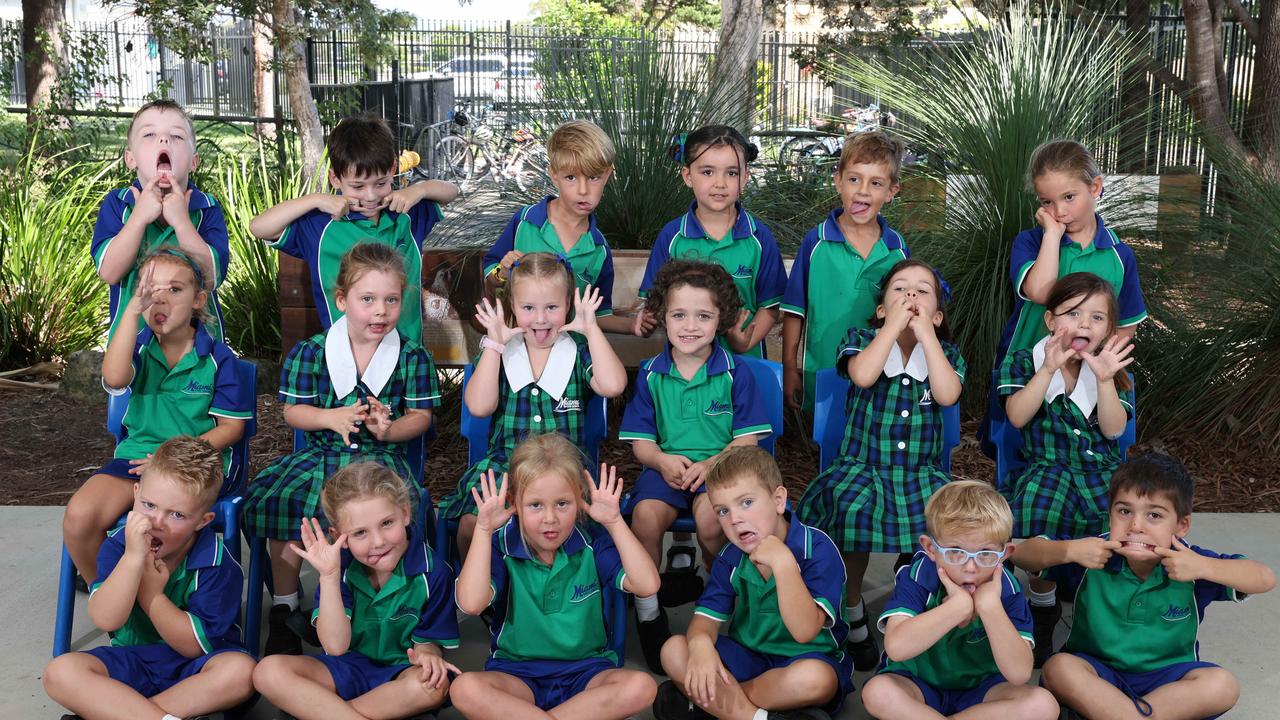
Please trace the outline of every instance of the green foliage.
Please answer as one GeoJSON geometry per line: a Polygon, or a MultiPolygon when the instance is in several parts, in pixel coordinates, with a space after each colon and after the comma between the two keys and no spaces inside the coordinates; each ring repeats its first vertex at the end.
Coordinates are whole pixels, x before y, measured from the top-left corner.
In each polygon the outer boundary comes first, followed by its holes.
{"type": "MultiPolygon", "coordinates": [[[[1093,124],[1113,95],[1117,76],[1134,61],[1125,41],[1116,31],[1052,13],[1033,19],[1026,3],[1014,3],[1003,21],[976,35],[972,43],[940,58],[914,54],[895,64],[846,54],[827,69],[834,78],[877,96],[905,118],[897,129],[909,146],[946,161],[944,166],[922,170],[924,177],[947,188],[946,202],[915,202],[908,223],[928,229],[907,235],[915,254],[939,267],[955,290],[950,319],[969,365],[965,397],[971,410],[982,406],[1000,333],[1011,312],[1013,296],[1007,277],[1012,240],[1020,230],[1033,224],[1035,206],[1024,179],[1032,150],[1040,143],[1058,137],[1078,138],[1090,145],[1101,139],[1093,124]],[[956,175],[970,176],[971,180],[956,182],[956,175]]],[[[1124,234],[1122,200],[1106,216],[1124,234]]],[[[1118,128],[1108,127],[1100,132],[1113,134],[1118,128]]]]}
{"type": "Polygon", "coordinates": [[[719,3],[711,0],[640,0],[636,2],[629,0],[540,0],[534,7],[537,13],[534,20],[536,25],[578,32],[619,30],[642,27],[649,29],[676,26],[694,26],[713,30],[719,23],[719,3]]]}
{"type": "Polygon", "coordinates": [[[0,182],[0,368],[23,368],[38,362],[66,358],[73,352],[98,345],[106,328],[107,286],[99,279],[87,248],[100,201],[115,182],[110,165],[70,161],[73,150],[47,158],[35,151],[42,141],[36,136],[30,150],[0,182]]]}

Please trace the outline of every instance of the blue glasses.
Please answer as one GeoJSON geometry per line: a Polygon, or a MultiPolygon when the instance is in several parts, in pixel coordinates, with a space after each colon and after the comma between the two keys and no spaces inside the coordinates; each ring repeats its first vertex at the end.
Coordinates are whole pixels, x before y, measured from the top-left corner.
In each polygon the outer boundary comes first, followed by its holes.
{"type": "Polygon", "coordinates": [[[936,539],[930,538],[935,546],[938,553],[946,564],[957,566],[964,565],[972,558],[978,567],[985,568],[993,568],[1000,564],[1006,554],[1006,550],[997,551],[993,550],[970,551],[957,547],[943,547],[938,544],[936,539]]]}

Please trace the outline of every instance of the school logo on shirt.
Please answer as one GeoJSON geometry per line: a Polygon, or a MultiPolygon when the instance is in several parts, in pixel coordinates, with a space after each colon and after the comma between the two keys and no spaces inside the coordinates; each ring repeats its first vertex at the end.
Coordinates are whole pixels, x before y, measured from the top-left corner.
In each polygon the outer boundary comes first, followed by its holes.
{"type": "Polygon", "coordinates": [[[751,278],[755,271],[749,266],[741,263],[736,270],[732,274],[733,277],[739,279],[751,278]]]}
{"type": "Polygon", "coordinates": [[[188,382],[188,383],[182,390],[183,393],[190,394],[211,394],[213,389],[212,385],[204,384],[200,383],[193,379],[188,382]]]}
{"type": "Polygon", "coordinates": [[[1184,620],[1190,617],[1191,611],[1189,607],[1171,604],[1161,616],[1163,620],[1170,622],[1176,622],[1184,620]]]}
{"type": "Polygon", "coordinates": [[[704,412],[704,415],[713,416],[732,413],[732,406],[728,403],[712,399],[704,412]]]}
{"type": "Polygon", "coordinates": [[[932,394],[930,389],[926,388],[923,396],[918,405],[929,405],[933,404],[932,394]]]}
{"type": "Polygon", "coordinates": [[[599,586],[596,584],[574,584],[573,591],[570,600],[571,603],[579,603],[591,597],[599,592],[599,586]]]}
{"type": "Polygon", "coordinates": [[[573,399],[566,397],[560,400],[554,408],[554,412],[558,413],[577,412],[581,412],[581,401],[577,399],[573,399]]]}
{"type": "Polygon", "coordinates": [[[420,613],[419,609],[409,606],[402,606],[397,609],[387,621],[393,621],[405,617],[418,618],[420,613]]]}

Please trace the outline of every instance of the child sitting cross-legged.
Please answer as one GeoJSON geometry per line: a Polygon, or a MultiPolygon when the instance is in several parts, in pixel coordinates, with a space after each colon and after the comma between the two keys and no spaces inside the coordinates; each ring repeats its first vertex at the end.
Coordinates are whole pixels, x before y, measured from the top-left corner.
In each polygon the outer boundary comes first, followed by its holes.
{"type": "Polygon", "coordinates": [[[134,503],[125,526],[111,531],[102,545],[97,558],[98,577],[92,586],[87,610],[96,626],[112,635],[111,645],[58,656],[46,668],[42,680],[49,697],[86,720],[113,718],[189,718],[235,707],[252,696],[253,658],[241,648],[238,625],[243,578],[239,565],[231,559],[211,523],[215,516],[211,510],[223,481],[223,465],[219,452],[203,439],[180,435],[158,446],[133,487],[134,503]]]}
{"type": "Polygon", "coordinates": [[[825,533],[794,520],[786,509],[786,493],[776,461],[763,448],[737,447],[726,450],[709,472],[706,482],[708,499],[729,542],[717,556],[705,591],[698,601],[687,634],[674,636],[662,647],[663,670],[673,679],[661,685],[653,710],[657,720],[713,717],[737,720],[821,720],[838,711],[846,695],[853,690],[851,660],[842,648],[849,628],[843,616],[844,571],[839,549],[825,533]],[[728,633],[717,636],[718,627],[727,621],[728,633]]]}
{"type": "Polygon", "coordinates": [[[920,538],[921,548],[910,564],[899,568],[893,593],[878,621],[885,635],[885,653],[878,672],[865,686],[861,696],[869,713],[882,720],[950,717],[1039,719],[1053,720],[1060,710],[1047,690],[1026,685],[1032,671],[1032,639],[1030,610],[1018,582],[1001,561],[1015,549],[1010,543],[1013,519],[1007,501],[987,483],[957,480],[942,487],[929,499],[925,511],[928,533],[920,538]]]}

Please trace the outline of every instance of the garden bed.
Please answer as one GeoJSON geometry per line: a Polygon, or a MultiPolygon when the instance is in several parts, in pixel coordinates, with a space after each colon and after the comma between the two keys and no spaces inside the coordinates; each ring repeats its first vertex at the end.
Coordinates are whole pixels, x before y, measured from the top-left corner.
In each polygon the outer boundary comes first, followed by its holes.
{"type": "MultiPolygon", "coordinates": [[[[7,505],[60,505],[109,457],[113,443],[105,428],[105,402],[72,400],[46,391],[0,390],[0,423],[7,435],[0,447],[0,503],[7,505]]],[[[1251,446],[1212,436],[1177,436],[1136,445],[1131,452],[1148,452],[1153,445],[1182,459],[1197,479],[1196,512],[1280,512],[1280,463],[1251,446]]],[[[451,491],[466,465],[467,445],[457,441],[457,410],[443,412],[438,438],[429,446],[428,474],[433,498],[451,491]]],[[[251,443],[252,471],[257,472],[274,458],[292,449],[292,431],[286,426],[273,396],[258,397],[259,431],[251,443]]],[[[817,447],[800,438],[801,430],[790,427],[776,450],[785,481],[793,497],[798,497],[806,483],[817,473],[817,447]]],[[[956,477],[990,480],[995,465],[980,453],[974,435],[976,421],[965,422],[960,446],[952,459],[956,477]]],[[[617,464],[623,476],[633,480],[639,468],[626,444],[612,439],[604,444],[603,460],[617,464]]],[[[445,406],[457,408],[457,390],[445,394],[445,406]]],[[[613,404],[614,414],[620,413],[620,403],[613,404]]]]}

